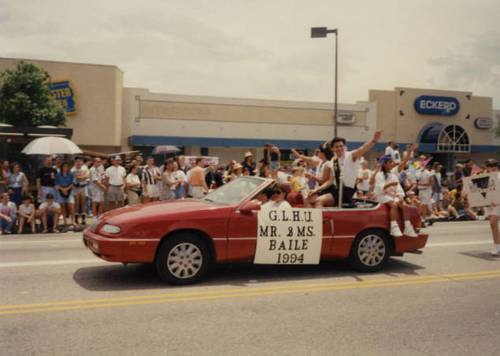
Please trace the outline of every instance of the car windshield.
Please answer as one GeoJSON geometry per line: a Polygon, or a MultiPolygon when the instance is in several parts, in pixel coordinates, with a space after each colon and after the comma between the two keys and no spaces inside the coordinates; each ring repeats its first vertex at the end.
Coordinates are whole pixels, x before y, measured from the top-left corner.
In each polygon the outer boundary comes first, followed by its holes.
{"type": "Polygon", "coordinates": [[[217,203],[233,205],[238,203],[252,192],[259,186],[263,184],[264,180],[259,178],[253,177],[242,177],[234,180],[220,187],[206,195],[203,199],[208,201],[217,203]]]}

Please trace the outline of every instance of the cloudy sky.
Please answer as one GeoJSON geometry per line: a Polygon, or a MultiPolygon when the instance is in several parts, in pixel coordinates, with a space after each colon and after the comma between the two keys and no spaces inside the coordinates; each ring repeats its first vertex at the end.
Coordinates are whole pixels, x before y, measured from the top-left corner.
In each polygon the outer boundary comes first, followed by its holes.
{"type": "Polygon", "coordinates": [[[346,103],[367,99],[368,89],[391,89],[397,86],[471,91],[476,95],[494,97],[494,107],[500,110],[500,29],[498,25],[500,0],[418,0],[295,0],[147,0],[139,1],[117,0],[56,1],[52,0],[0,0],[0,57],[40,59],[117,65],[125,72],[125,86],[147,88],[154,92],[218,96],[331,102],[333,98],[333,80],[334,38],[310,39],[310,27],[325,26],[339,29],[339,101],[346,103]]]}

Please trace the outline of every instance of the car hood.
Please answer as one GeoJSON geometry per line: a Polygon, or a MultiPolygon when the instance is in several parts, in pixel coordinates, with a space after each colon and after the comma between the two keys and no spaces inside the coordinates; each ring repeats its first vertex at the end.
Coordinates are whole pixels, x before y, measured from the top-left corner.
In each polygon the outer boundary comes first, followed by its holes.
{"type": "Polygon", "coordinates": [[[216,208],[218,205],[201,200],[187,199],[177,200],[155,202],[151,203],[128,206],[110,211],[102,215],[101,219],[114,224],[118,224],[137,220],[138,219],[151,218],[159,216],[163,217],[167,215],[181,215],[190,212],[212,209],[216,208]]]}

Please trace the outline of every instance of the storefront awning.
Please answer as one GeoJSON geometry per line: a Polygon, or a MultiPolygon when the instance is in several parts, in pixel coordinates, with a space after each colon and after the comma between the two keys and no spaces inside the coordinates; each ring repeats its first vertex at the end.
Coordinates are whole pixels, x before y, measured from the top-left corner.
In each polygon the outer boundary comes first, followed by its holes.
{"type": "MultiPolygon", "coordinates": [[[[140,135],[134,135],[129,137],[129,144],[132,146],[150,146],[165,145],[188,146],[215,147],[236,147],[263,148],[266,143],[271,143],[276,145],[280,148],[315,149],[326,141],[320,140],[294,140],[272,139],[267,138],[263,139],[228,138],[194,137],[153,136],[140,135]]],[[[361,146],[365,142],[348,142],[346,147],[350,150],[355,149],[361,146]]],[[[386,148],[386,143],[379,142],[373,149],[382,151],[386,148]]]]}

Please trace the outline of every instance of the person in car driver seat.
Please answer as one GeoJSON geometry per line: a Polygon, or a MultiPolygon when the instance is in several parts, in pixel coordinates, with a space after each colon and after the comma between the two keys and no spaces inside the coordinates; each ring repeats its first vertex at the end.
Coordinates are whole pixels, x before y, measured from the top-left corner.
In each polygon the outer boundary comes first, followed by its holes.
{"type": "Polygon", "coordinates": [[[264,208],[291,208],[291,206],[287,200],[286,201],[287,195],[287,191],[284,185],[282,184],[277,184],[273,192],[271,200],[261,206],[264,208]]]}

